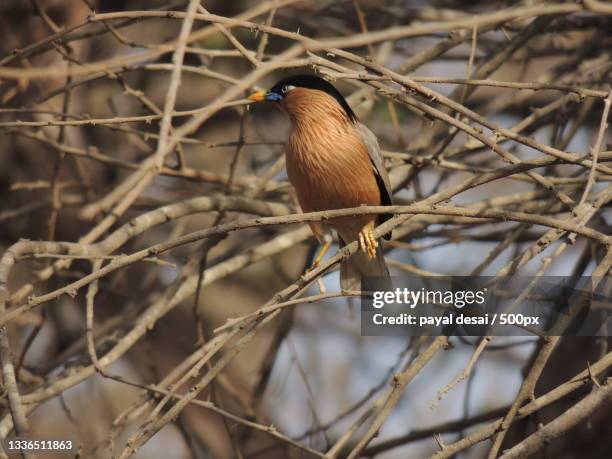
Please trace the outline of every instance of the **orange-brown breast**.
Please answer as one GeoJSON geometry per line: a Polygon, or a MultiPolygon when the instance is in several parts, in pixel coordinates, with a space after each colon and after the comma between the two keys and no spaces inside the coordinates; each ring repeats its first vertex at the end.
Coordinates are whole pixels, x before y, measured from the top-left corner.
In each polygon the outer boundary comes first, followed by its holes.
{"type": "MultiPolygon", "coordinates": [[[[358,131],[335,100],[324,92],[297,87],[286,95],[283,105],[292,120],[292,128],[287,147],[287,169],[289,178],[295,189],[302,209],[306,212],[355,207],[362,205],[381,205],[380,193],[368,152],[358,131]]],[[[355,239],[362,227],[375,221],[375,215],[332,219],[329,223],[348,242],[355,239]]],[[[319,225],[311,225],[316,235],[320,230],[319,225]]]]}

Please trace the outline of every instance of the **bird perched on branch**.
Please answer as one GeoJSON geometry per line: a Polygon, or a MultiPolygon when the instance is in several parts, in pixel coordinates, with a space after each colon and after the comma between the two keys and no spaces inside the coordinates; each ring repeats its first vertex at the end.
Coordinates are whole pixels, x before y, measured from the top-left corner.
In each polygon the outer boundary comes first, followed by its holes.
{"type": "MultiPolygon", "coordinates": [[[[358,121],[356,116],[340,92],[331,84],[322,78],[312,75],[300,75],[286,78],[280,81],[268,91],[258,91],[248,98],[253,101],[267,101],[277,103],[287,114],[291,122],[291,130],[286,148],[286,160],[288,176],[296,192],[300,206],[304,212],[311,212],[356,207],[364,205],[392,205],[392,191],[376,137],[368,128],[358,121]]],[[[343,289],[359,289],[362,276],[388,277],[389,273],[380,246],[373,233],[374,226],[392,217],[387,214],[332,218],[325,222],[310,222],[309,226],[323,247],[313,262],[313,269],[320,261],[332,243],[330,227],[338,233],[341,247],[358,239],[360,250],[341,265],[341,285],[343,289]]]]}

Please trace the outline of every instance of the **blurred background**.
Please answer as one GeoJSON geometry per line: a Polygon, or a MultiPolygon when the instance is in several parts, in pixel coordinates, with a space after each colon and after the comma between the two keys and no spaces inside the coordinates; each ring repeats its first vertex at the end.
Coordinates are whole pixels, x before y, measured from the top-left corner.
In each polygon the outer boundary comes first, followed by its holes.
{"type": "MultiPolygon", "coordinates": [[[[77,242],[111,217],[112,223],[89,242],[103,240],[132,219],[165,206],[207,196],[210,202],[135,235],[107,255],[127,254],[208,226],[258,216],[299,212],[284,170],[283,151],[290,124],[283,113],[270,105],[221,104],[166,157],[164,168],[115,219],[114,208],[135,186],[122,186],[158,147],[161,115],[170,81],[173,51],[183,23],[181,16],[120,13],[186,11],[187,1],[3,0],[0,4],[0,60],[3,69],[64,69],[46,76],[0,78],[0,253],[19,240],[77,242]],[[103,62],[103,69],[88,69],[83,65],[103,62]],[[91,15],[119,13],[105,21],[91,15]]],[[[185,245],[101,277],[94,303],[95,348],[100,359],[135,328],[151,305],[169,303],[167,310],[100,373],[95,371],[87,345],[86,290],[55,298],[14,318],[7,326],[18,384],[33,438],[71,438],[78,444],[79,457],[117,457],[150,413],[160,395],[143,386],[160,384],[173,370],[183,375],[194,361],[187,360],[229,319],[252,313],[301,276],[318,244],[303,225],[276,225],[236,231],[224,239],[185,245]],[[196,305],[194,294],[199,266],[206,269],[196,305]],[[181,301],[167,300],[190,281],[181,301]]],[[[596,142],[611,77],[612,17],[595,11],[513,17],[510,13],[519,8],[546,8],[559,2],[525,1],[482,2],[389,0],[235,1],[205,0],[199,12],[246,20],[321,40],[409,26],[452,24],[405,37],[345,49],[398,73],[422,78],[423,84],[465,105],[495,124],[533,138],[540,144],[586,156],[596,142]],[[489,80],[585,88],[588,92],[432,82],[432,78],[489,80]],[[474,27],[451,27],[455,22],[498,12],[498,21],[474,27]]],[[[231,414],[280,432],[284,440],[203,406],[189,405],[133,456],[145,458],[317,457],[313,452],[288,444],[288,438],[314,451],[327,452],[389,387],[393,374],[407,367],[425,343],[403,337],[362,337],[357,299],[333,298],[288,308],[256,334],[197,398],[231,414]]],[[[538,339],[496,337],[488,344],[467,378],[440,396],[440,391],[464,370],[480,339],[476,337],[451,338],[452,348],[438,354],[414,379],[362,457],[425,458],[507,413],[540,346],[538,339]]],[[[582,237],[569,245],[563,234],[541,243],[549,228],[529,224],[428,216],[402,225],[385,249],[395,275],[591,275],[605,255],[603,247],[582,237]]],[[[231,99],[242,100],[250,88],[268,88],[284,75],[307,72],[332,77],[362,121],[378,136],[396,191],[397,204],[414,202],[509,164],[473,138],[355,78],[343,78],[330,66],[312,63],[304,68],[279,65],[231,99]]],[[[293,44],[290,38],[242,27],[196,18],[191,33],[211,26],[211,32],[187,45],[170,136],[215,100],[293,44]]],[[[569,209],[520,170],[454,196],[450,203],[570,218],[569,209]]],[[[28,296],[51,292],[92,272],[92,260],[71,260],[48,275],[57,258],[24,256],[10,271],[8,311],[26,303],[28,296]]],[[[547,393],[608,354],[608,338],[563,338],[538,381],[536,396],[547,393]]],[[[545,447],[540,457],[608,458],[612,448],[609,409],[596,411],[588,420],[545,447]]],[[[586,384],[563,399],[515,422],[505,438],[505,450],[564,412],[592,389],[586,384]]],[[[577,203],[588,180],[589,168],[557,162],[535,169],[577,203]]],[[[609,190],[611,174],[599,173],[587,201],[600,204],[587,225],[610,235],[610,204],[597,201],[609,190]]],[[[546,157],[540,150],[504,139],[502,145],[522,162],[546,157]]],[[[309,287],[304,296],[339,291],[338,274],[334,271],[309,287]]],[[[487,458],[488,439],[460,452],[456,457],[487,458]]],[[[357,73],[364,68],[322,49],[314,53],[357,73]]],[[[11,435],[12,425],[7,403],[2,402],[0,432],[11,435]]],[[[610,162],[609,131],[604,131],[600,163],[610,162]]],[[[369,425],[366,421],[341,451],[349,451],[369,425]]],[[[476,124],[424,97],[422,101],[464,121],[476,124]]],[[[194,376],[178,388],[184,394],[198,378],[194,376]]],[[[230,344],[211,360],[213,364],[231,348],[230,344]]]]}

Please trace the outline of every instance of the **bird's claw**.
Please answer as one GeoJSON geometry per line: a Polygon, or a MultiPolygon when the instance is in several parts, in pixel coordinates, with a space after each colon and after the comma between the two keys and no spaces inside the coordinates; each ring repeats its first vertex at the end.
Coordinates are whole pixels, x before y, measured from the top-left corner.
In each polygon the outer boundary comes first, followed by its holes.
{"type": "Polygon", "coordinates": [[[368,227],[361,230],[359,234],[359,245],[362,251],[366,254],[369,259],[372,259],[376,257],[376,250],[379,245],[373,233],[372,228],[368,227]]]}
{"type": "Polygon", "coordinates": [[[315,262],[312,263],[310,267],[309,267],[305,270],[304,275],[308,275],[309,274],[313,271],[318,267],[319,263],[315,261],[315,262]]]}

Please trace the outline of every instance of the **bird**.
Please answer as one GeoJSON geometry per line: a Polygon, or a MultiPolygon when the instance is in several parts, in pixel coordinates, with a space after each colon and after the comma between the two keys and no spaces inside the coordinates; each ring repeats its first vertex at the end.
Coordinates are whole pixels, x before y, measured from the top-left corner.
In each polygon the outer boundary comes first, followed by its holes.
{"type": "MultiPolygon", "coordinates": [[[[269,90],[255,92],[248,97],[251,102],[271,102],[279,106],[288,116],[291,126],[285,149],[287,175],[296,193],[298,201],[303,212],[323,211],[364,206],[392,206],[392,190],[376,136],[359,120],[342,94],[328,81],[316,75],[302,74],[287,77],[279,81],[269,90]]],[[[314,269],[321,261],[333,242],[331,230],[337,232],[340,248],[354,241],[359,241],[359,250],[350,258],[340,263],[340,285],[343,290],[360,290],[363,276],[389,278],[389,272],[382,249],[373,232],[375,226],[391,218],[391,214],[343,216],[320,222],[308,222],[309,226],[321,245],[320,251],[314,259],[310,269],[314,269]]],[[[383,238],[390,239],[390,231],[383,238]]]]}

